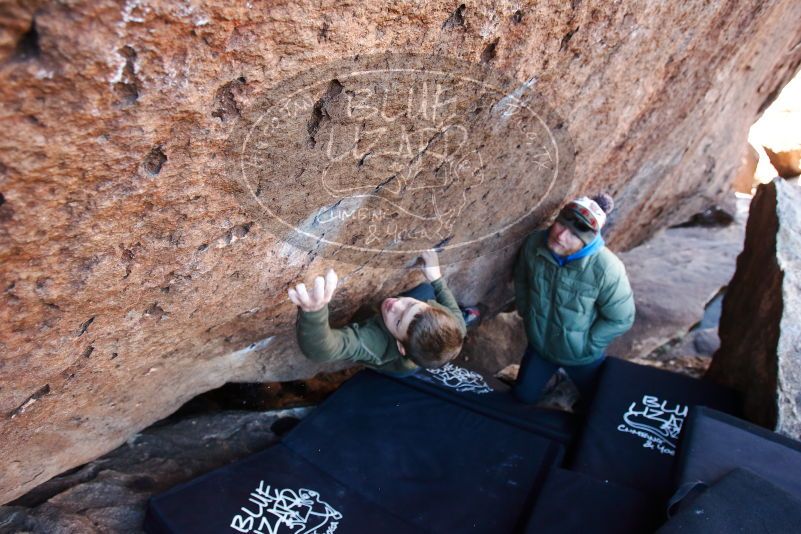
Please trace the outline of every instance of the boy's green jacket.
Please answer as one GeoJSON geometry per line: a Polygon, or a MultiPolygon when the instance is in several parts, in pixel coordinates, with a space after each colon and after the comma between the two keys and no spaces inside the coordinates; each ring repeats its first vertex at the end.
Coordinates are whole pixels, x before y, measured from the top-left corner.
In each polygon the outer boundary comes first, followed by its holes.
{"type": "Polygon", "coordinates": [[[529,235],[522,248],[515,267],[515,288],[516,306],[523,319],[529,343],[542,358],[561,365],[580,365],[589,363],[601,357],[605,349],[615,337],[625,332],[632,326],[635,315],[634,297],[623,264],[614,253],[604,247],[599,252],[567,263],[560,267],[547,248],[547,230],[540,230],[529,235]]]}
{"type": "MultiPolygon", "coordinates": [[[[385,373],[396,374],[405,374],[417,370],[419,366],[399,352],[395,338],[387,329],[380,313],[361,323],[354,323],[338,329],[332,329],[329,324],[328,305],[317,311],[307,312],[300,310],[296,324],[296,332],[299,345],[303,353],[312,361],[323,362],[346,360],[361,363],[385,373]]],[[[463,335],[467,332],[461,311],[442,277],[431,283],[435,291],[436,301],[429,299],[428,304],[442,306],[453,315],[463,335]]]]}

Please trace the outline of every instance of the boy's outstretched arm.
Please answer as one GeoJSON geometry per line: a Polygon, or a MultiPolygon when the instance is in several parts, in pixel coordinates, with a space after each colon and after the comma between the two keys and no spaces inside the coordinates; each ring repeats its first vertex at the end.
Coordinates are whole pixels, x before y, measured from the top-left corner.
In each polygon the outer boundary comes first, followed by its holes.
{"type": "Polygon", "coordinates": [[[296,323],[296,333],[299,346],[306,357],[317,362],[322,362],[344,360],[354,360],[362,352],[356,335],[352,327],[347,326],[340,329],[332,329],[329,323],[328,304],[332,298],[338,282],[337,274],[330,268],[325,277],[319,276],[315,279],[313,288],[309,291],[303,283],[289,289],[288,294],[291,301],[301,308],[296,323]]]}
{"type": "Polygon", "coordinates": [[[455,298],[442,277],[439,265],[437,254],[434,250],[423,251],[421,257],[423,264],[422,270],[426,278],[432,285],[434,289],[437,302],[447,308],[453,316],[463,336],[466,335],[466,327],[462,313],[455,298]]]}

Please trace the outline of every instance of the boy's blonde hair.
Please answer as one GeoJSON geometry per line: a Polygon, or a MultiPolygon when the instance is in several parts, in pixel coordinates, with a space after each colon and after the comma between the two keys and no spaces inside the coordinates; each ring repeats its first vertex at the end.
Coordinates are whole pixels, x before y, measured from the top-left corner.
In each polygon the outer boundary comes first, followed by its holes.
{"type": "Polygon", "coordinates": [[[455,358],[461,351],[463,340],[462,332],[451,313],[441,308],[432,305],[415,316],[409,324],[407,332],[407,339],[403,344],[409,357],[420,366],[426,368],[434,368],[439,367],[455,358]]]}

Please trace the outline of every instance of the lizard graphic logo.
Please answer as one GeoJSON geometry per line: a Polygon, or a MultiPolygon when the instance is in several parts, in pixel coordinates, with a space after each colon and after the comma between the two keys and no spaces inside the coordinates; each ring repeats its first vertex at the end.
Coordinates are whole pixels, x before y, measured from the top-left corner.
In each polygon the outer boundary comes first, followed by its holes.
{"type": "Polygon", "coordinates": [[[253,105],[242,109],[241,118],[229,140],[232,187],[246,209],[289,244],[303,250],[335,255],[340,260],[357,262],[386,260],[397,264],[399,256],[411,259],[432,246],[440,247],[444,262],[458,261],[500,249],[524,235],[531,225],[561,202],[570,184],[574,153],[564,125],[535,92],[536,77],[521,83],[509,80],[488,69],[448,58],[387,53],[346,59],[301,72],[253,100],[253,105]],[[481,213],[481,224],[475,224],[476,213],[481,213]]]}
{"type": "Polygon", "coordinates": [[[230,524],[232,530],[242,533],[265,534],[331,534],[335,532],[343,515],[326,502],[321,500],[318,492],[303,488],[298,490],[273,488],[260,480],[259,486],[250,494],[249,501],[252,505],[239,509],[244,513],[235,515],[230,524]]]}
{"type": "Polygon", "coordinates": [[[439,368],[428,370],[428,373],[439,383],[459,392],[467,392],[481,394],[491,393],[493,390],[479,373],[455,365],[450,362],[439,368]]]}
{"type": "Polygon", "coordinates": [[[689,406],[669,403],[655,396],[644,395],[640,403],[632,402],[628,409],[623,415],[624,422],[618,426],[618,431],[633,434],[643,439],[643,447],[657,450],[661,453],[674,456],[677,442],[684,420],[688,414],[689,406]]]}

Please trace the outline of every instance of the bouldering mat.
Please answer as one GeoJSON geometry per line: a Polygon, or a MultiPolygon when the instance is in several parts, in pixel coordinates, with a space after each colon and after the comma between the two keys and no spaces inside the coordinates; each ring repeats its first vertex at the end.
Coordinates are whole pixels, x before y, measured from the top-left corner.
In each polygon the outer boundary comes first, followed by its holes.
{"type": "Polygon", "coordinates": [[[676,464],[676,484],[680,489],[697,483],[711,485],[735,468],[746,468],[801,500],[801,443],[743,420],[715,410],[699,407],[692,410],[686,423],[676,464]]]}
{"type": "Polygon", "coordinates": [[[364,370],[348,381],[285,436],[279,445],[208,474],[151,499],[147,513],[146,530],[151,533],[206,532],[236,532],[287,533],[380,532],[486,533],[513,532],[527,515],[550,468],[559,464],[563,456],[563,446],[537,433],[512,425],[395,379],[364,370]],[[257,530],[264,516],[273,530],[257,530]],[[325,515],[326,524],[309,529],[309,521],[322,521],[325,515]]]}
{"type": "Polygon", "coordinates": [[[278,443],[266,450],[207,474],[150,499],[145,517],[144,530],[150,534],[183,533],[254,533],[265,534],[298,533],[318,534],[333,533],[397,532],[401,534],[414,534],[422,531],[363,499],[354,491],[341,484],[283,445],[278,443]]]}
{"type": "Polygon", "coordinates": [[[770,482],[748,470],[739,468],[730,471],[693,500],[685,505],[661,528],[657,532],[661,534],[751,533],[778,534],[798,532],[801,525],[801,501],[770,482]]]}
{"type": "Polygon", "coordinates": [[[347,382],[322,405],[299,424],[283,441],[286,445],[349,488],[358,488],[363,496],[419,528],[432,532],[511,532],[533,499],[549,468],[560,462],[564,448],[538,434],[472,410],[403,382],[371,371],[363,371],[347,382]]]}
{"type": "Polygon", "coordinates": [[[487,376],[467,367],[450,363],[438,369],[424,369],[413,375],[398,379],[411,386],[462,405],[471,410],[539,434],[568,446],[575,439],[579,422],[574,414],[558,410],[539,407],[519,402],[511,393],[509,387],[493,377],[487,376]]]}
{"type": "Polygon", "coordinates": [[[651,497],[638,490],[626,487],[607,481],[603,481],[579,472],[556,468],[551,470],[540,492],[526,526],[525,534],[571,534],[575,533],[592,534],[622,534],[650,532],[661,522],[660,510],[651,497]]]}
{"type": "Polygon", "coordinates": [[[682,426],[691,406],[702,405],[737,414],[739,403],[734,393],[715,384],[670,372],[609,357],[602,366],[595,398],[590,407],[573,456],[569,468],[597,477],[666,498],[673,492],[672,470],[682,426]]]}

